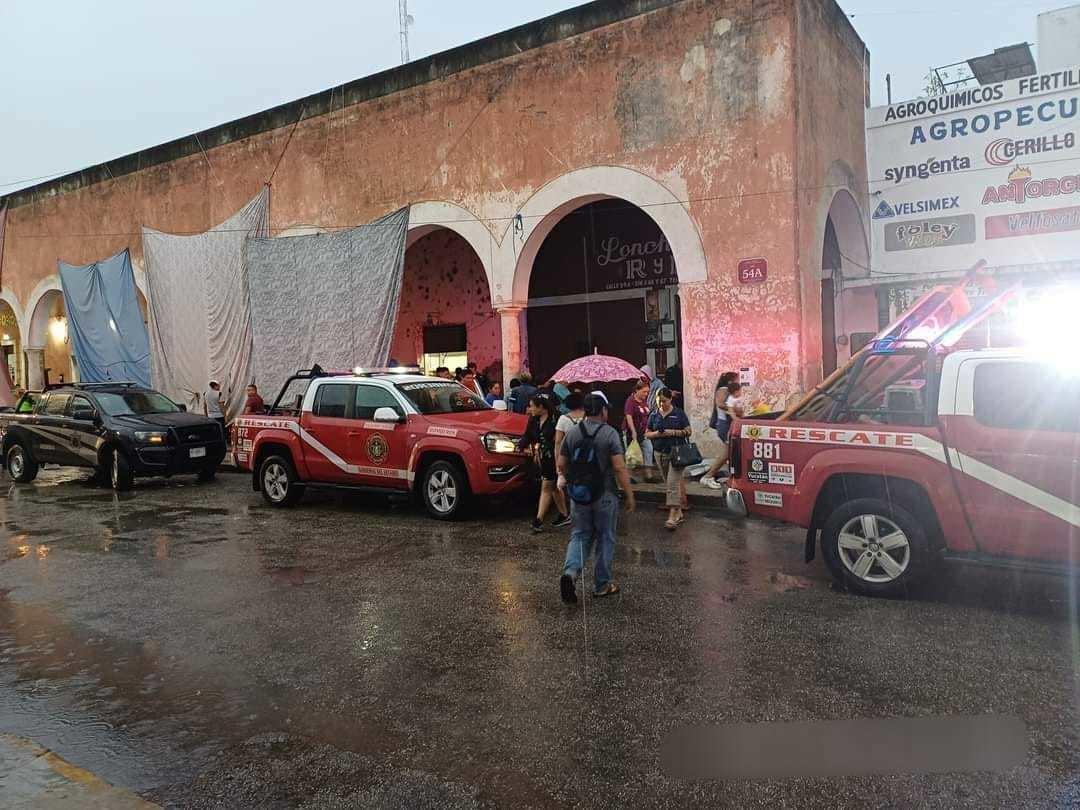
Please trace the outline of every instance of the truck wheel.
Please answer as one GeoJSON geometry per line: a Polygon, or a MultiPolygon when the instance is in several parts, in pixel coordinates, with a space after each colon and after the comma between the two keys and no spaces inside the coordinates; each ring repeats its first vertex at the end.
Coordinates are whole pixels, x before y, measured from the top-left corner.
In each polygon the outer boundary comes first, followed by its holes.
{"type": "Polygon", "coordinates": [[[14,481],[21,483],[27,483],[35,480],[40,466],[21,443],[15,442],[8,450],[6,460],[7,467],[9,474],[14,481]]]}
{"type": "Polygon", "coordinates": [[[271,505],[277,507],[291,506],[296,503],[303,493],[303,485],[298,482],[298,478],[293,465],[289,459],[280,455],[270,455],[261,464],[259,470],[259,481],[260,489],[266,501],[271,505]]]}
{"type": "Polygon", "coordinates": [[[110,482],[113,489],[118,492],[127,491],[131,489],[134,483],[134,475],[130,464],[123,452],[114,447],[111,452],[110,477],[110,482]]]}
{"type": "Polygon", "coordinates": [[[893,596],[905,593],[909,586],[920,580],[929,562],[930,549],[925,530],[919,520],[903,507],[874,498],[864,498],[841,504],[828,518],[823,528],[821,541],[823,556],[835,580],[853,592],[873,596],[893,596]]]}
{"type": "Polygon", "coordinates": [[[448,461],[440,460],[429,465],[425,470],[420,487],[421,496],[427,512],[436,519],[445,520],[455,519],[464,513],[469,496],[468,483],[464,471],[458,466],[448,461]]]}

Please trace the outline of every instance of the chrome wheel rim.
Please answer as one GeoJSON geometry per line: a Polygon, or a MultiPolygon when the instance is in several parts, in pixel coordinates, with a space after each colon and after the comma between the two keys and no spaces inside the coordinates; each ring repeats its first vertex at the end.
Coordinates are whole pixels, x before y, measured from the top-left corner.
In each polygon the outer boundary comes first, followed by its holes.
{"type": "Polygon", "coordinates": [[[893,582],[907,570],[911,559],[911,547],[907,536],[893,520],[877,515],[860,515],[851,519],[842,527],[837,540],[839,556],[846,569],[857,578],[865,582],[880,584],[893,582]]]}
{"type": "Polygon", "coordinates": [[[435,510],[441,514],[446,514],[454,510],[458,497],[457,486],[452,475],[447,470],[438,470],[429,477],[427,484],[427,496],[429,502],[435,510]]]}
{"type": "Polygon", "coordinates": [[[9,470],[13,478],[21,477],[25,469],[24,457],[21,447],[16,447],[12,449],[9,458],[9,470]]]}
{"type": "Polygon", "coordinates": [[[276,503],[284,500],[288,494],[289,480],[287,473],[282,464],[272,463],[265,468],[264,472],[263,481],[264,489],[272,501],[276,503]]]}

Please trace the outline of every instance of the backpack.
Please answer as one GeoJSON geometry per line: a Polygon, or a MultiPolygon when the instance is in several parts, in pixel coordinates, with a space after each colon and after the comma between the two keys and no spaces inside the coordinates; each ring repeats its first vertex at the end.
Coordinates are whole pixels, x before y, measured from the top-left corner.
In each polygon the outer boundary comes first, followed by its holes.
{"type": "Polygon", "coordinates": [[[576,504],[589,505],[600,499],[604,493],[606,476],[598,461],[595,446],[595,437],[604,428],[601,424],[591,436],[585,428],[584,419],[578,426],[581,440],[572,452],[567,477],[567,493],[576,504]]]}

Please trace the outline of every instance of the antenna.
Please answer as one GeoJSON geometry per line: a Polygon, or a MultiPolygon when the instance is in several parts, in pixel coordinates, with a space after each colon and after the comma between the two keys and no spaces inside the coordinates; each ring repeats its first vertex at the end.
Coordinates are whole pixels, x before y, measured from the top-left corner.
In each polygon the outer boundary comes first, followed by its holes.
{"type": "Polygon", "coordinates": [[[415,23],[414,19],[408,12],[408,0],[399,0],[399,18],[400,30],[401,58],[402,64],[407,64],[410,60],[408,38],[408,28],[415,23]]]}

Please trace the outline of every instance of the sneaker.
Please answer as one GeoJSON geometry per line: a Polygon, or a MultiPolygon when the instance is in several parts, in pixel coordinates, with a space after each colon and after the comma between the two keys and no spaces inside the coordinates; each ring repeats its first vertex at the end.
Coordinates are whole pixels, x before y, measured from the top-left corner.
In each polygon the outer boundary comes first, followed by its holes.
{"type": "Polygon", "coordinates": [[[620,591],[619,586],[613,582],[609,582],[602,588],[594,593],[595,597],[600,598],[616,594],[620,591]]]}
{"type": "Polygon", "coordinates": [[[708,488],[712,488],[716,483],[716,479],[708,476],[705,476],[700,479],[700,484],[708,488]]]}
{"type": "Polygon", "coordinates": [[[572,519],[570,515],[561,515],[553,522],[552,526],[556,528],[566,527],[572,524],[572,519]]]}
{"type": "Polygon", "coordinates": [[[560,580],[560,591],[562,600],[566,603],[577,603],[577,599],[575,583],[573,577],[568,574],[563,574],[560,580]]]}
{"type": "Polygon", "coordinates": [[[710,479],[706,485],[707,487],[714,490],[721,490],[725,488],[725,485],[720,479],[710,479]]]}
{"type": "Polygon", "coordinates": [[[543,524],[541,520],[535,517],[530,524],[531,530],[535,533],[539,533],[543,531],[543,524]]]}

